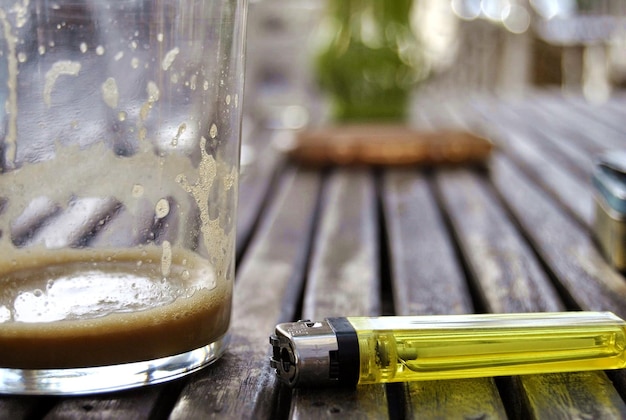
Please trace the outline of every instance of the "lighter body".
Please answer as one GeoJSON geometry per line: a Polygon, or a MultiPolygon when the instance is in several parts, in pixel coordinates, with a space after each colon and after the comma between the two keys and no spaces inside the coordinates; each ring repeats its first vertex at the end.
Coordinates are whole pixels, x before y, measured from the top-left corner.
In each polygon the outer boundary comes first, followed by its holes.
{"type": "Polygon", "coordinates": [[[278,325],[270,340],[274,349],[271,363],[280,378],[290,385],[362,384],[545,373],[613,369],[625,368],[626,322],[610,312],[560,312],[554,313],[363,317],[328,318],[320,322],[302,321],[278,325]]]}

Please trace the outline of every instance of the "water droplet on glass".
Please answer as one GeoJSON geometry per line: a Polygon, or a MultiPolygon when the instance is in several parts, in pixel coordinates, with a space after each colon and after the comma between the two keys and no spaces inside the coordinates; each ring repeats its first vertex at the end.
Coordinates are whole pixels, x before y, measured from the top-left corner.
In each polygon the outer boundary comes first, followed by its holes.
{"type": "Polygon", "coordinates": [[[176,147],[182,135],[186,130],[187,126],[186,123],[182,123],[178,128],[177,132],[173,139],[172,140],[171,145],[174,147],[176,147]]]}
{"type": "Polygon", "coordinates": [[[180,51],[178,47],[175,47],[166,53],[166,54],[162,61],[161,66],[164,71],[168,71],[170,67],[179,53],[180,51]]]}
{"type": "Polygon", "coordinates": [[[108,77],[101,87],[102,96],[104,101],[109,107],[113,109],[117,107],[119,99],[119,92],[116,81],[113,77],[108,77]]]}
{"type": "Polygon", "coordinates": [[[144,188],[143,186],[139,184],[134,184],[136,185],[133,185],[131,193],[133,197],[138,198],[142,196],[144,192],[144,188]]]}
{"type": "Polygon", "coordinates": [[[149,102],[155,102],[159,100],[160,92],[158,86],[153,82],[151,81],[147,83],[147,88],[148,98],[149,102]]]}
{"type": "Polygon", "coordinates": [[[168,215],[170,210],[169,202],[165,199],[163,198],[158,201],[155,208],[156,217],[158,218],[162,218],[168,215]]]}

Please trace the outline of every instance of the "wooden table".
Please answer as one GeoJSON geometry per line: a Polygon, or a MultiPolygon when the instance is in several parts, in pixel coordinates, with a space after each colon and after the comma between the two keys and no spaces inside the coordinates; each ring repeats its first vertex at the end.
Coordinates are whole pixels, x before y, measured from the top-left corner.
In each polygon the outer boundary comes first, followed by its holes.
{"type": "Polygon", "coordinates": [[[322,171],[301,168],[286,161],[271,145],[293,133],[249,127],[245,148],[252,162],[242,167],[238,244],[238,267],[232,327],[232,343],[226,355],[214,365],[184,379],[152,387],[102,395],[69,398],[0,396],[0,418],[112,418],[119,419],[168,418],[464,418],[473,419],[512,418],[626,418],[626,373],[621,371],[539,375],[362,386],[355,389],[291,390],[279,384],[269,366],[269,336],[277,322],[340,315],[417,314],[453,314],[477,312],[511,312],[577,310],[610,310],[626,318],[626,280],[605,262],[592,239],[589,229],[593,219],[590,177],[592,157],[602,150],[626,146],[626,97],[620,96],[601,106],[591,106],[579,97],[564,98],[554,92],[538,92],[519,102],[480,96],[461,100],[422,98],[416,104],[413,124],[424,128],[465,127],[487,135],[499,146],[486,171],[464,168],[442,168],[426,172],[414,167],[379,170],[367,168],[332,168],[322,171]]]}

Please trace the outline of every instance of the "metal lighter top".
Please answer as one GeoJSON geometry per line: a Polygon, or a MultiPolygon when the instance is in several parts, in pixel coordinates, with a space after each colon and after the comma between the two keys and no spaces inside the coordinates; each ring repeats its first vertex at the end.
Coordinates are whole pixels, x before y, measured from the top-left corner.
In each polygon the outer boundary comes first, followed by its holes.
{"type": "Polygon", "coordinates": [[[270,360],[270,364],[281,380],[291,386],[300,385],[355,385],[358,380],[359,356],[358,339],[355,331],[346,318],[328,318],[323,321],[317,322],[306,320],[288,323],[283,323],[276,326],[275,334],[270,336],[270,343],[273,348],[273,354],[270,360]]]}
{"type": "Polygon", "coordinates": [[[321,322],[303,321],[279,324],[269,339],[273,349],[270,364],[281,380],[291,386],[348,385],[423,380],[463,378],[625,368],[626,364],[626,322],[610,312],[579,312],[418,316],[356,317],[328,318],[321,322]]]}

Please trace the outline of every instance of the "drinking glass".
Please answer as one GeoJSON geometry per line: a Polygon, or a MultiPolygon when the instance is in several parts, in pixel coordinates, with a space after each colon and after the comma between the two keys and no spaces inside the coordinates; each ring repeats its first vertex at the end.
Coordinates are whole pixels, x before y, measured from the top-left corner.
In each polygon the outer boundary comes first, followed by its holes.
{"type": "Polygon", "coordinates": [[[234,247],[243,79],[243,50],[247,0],[0,0],[0,198],[0,393],[35,394],[81,394],[129,388],[173,379],[208,365],[222,354],[227,343],[234,269],[234,247]]]}

